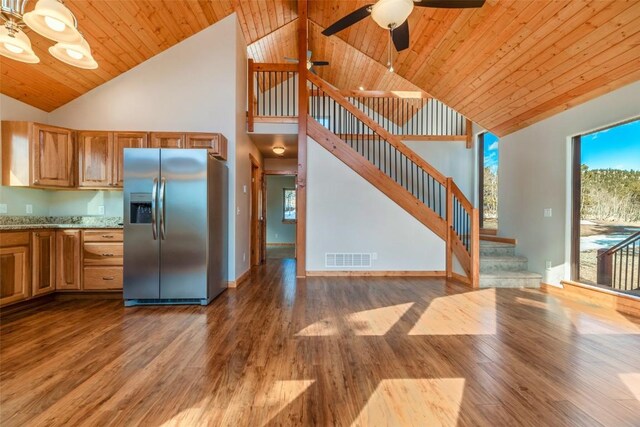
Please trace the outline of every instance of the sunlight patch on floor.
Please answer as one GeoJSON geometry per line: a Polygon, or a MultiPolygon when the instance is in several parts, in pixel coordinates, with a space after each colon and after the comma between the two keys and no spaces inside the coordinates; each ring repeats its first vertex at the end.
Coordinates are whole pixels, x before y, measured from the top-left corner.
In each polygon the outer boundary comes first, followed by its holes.
{"type": "Polygon", "coordinates": [[[640,325],[631,321],[623,315],[612,310],[607,310],[606,314],[600,315],[578,311],[568,308],[564,308],[565,315],[569,318],[577,332],[584,335],[605,335],[628,334],[640,334],[640,325]]]}
{"type": "Polygon", "coordinates": [[[352,427],[359,426],[381,425],[392,426],[456,426],[462,400],[465,383],[464,378],[448,378],[444,379],[386,379],[381,381],[352,425],[352,427]]]}
{"type": "Polygon", "coordinates": [[[343,333],[352,333],[358,336],[383,336],[392,328],[411,307],[415,303],[406,303],[397,305],[366,310],[346,315],[341,319],[333,317],[323,319],[308,326],[297,333],[296,336],[327,336],[336,335],[341,332],[339,326],[341,323],[349,329],[343,333]]]}
{"type": "Polygon", "coordinates": [[[486,289],[477,291],[440,297],[433,300],[409,333],[409,335],[491,335],[496,334],[497,326],[496,327],[495,289],[486,289]]]}
{"type": "Polygon", "coordinates": [[[636,400],[640,402],[640,373],[621,373],[617,375],[634,396],[636,400]]]}
{"type": "Polygon", "coordinates": [[[533,299],[518,297],[516,297],[515,300],[517,303],[533,307],[542,309],[547,310],[549,309],[549,304],[546,302],[533,299]]]}

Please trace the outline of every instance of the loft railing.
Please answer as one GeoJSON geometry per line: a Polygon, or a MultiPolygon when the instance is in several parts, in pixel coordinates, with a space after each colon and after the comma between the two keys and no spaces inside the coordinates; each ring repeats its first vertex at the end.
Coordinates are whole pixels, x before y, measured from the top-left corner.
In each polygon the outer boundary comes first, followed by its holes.
{"type": "Polygon", "coordinates": [[[618,290],[635,290],[640,289],[640,232],[636,232],[612,247],[599,253],[598,255],[597,280],[598,284],[606,285],[618,290]]]}
{"type": "Polygon", "coordinates": [[[451,179],[447,178],[402,143],[399,137],[392,134],[349,102],[342,94],[315,75],[307,75],[310,85],[309,114],[312,119],[308,125],[308,131],[311,136],[377,187],[447,242],[447,275],[478,287],[479,255],[479,230],[478,213],[451,179]],[[458,259],[465,274],[454,273],[453,256],[458,259]],[[392,181],[383,180],[382,176],[392,181]]]}
{"type": "MultiPolygon", "coordinates": [[[[338,91],[341,97],[353,105],[387,132],[406,140],[465,141],[470,149],[471,143],[471,124],[466,118],[443,103],[422,92],[394,91],[351,91],[338,91]]],[[[297,115],[297,64],[255,63],[249,59],[248,66],[248,90],[249,94],[248,113],[248,128],[251,133],[255,122],[293,122],[297,115]]],[[[314,90],[309,90],[309,97],[315,97],[314,90]]]]}

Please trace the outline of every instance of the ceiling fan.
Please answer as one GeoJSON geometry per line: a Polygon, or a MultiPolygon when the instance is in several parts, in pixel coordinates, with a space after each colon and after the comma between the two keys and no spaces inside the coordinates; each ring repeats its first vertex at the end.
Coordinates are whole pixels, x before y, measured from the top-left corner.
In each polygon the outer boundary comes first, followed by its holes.
{"type": "Polygon", "coordinates": [[[486,0],[424,0],[420,1],[408,0],[379,0],[378,2],[364,6],[345,16],[324,30],[322,34],[326,36],[332,35],[360,21],[369,16],[381,27],[390,32],[390,36],[397,51],[399,52],[409,47],[409,28],[407,19],[415,7],[444,8],[452,9],[463,8],[481,8],[486,0]]]}
{"type": "MultiPolygon", "coordinates": [[[[315,74],[314,66],[325,66],[329,65],[329,61],[312,61],[311,59],[312,55],[312,51],[308,49],[307,54],[307,70],[315,74]]],[[[299,61],[295,58],[286,57],[284,58],[286,62],[295,63],[297,64],[299,61]]]]}

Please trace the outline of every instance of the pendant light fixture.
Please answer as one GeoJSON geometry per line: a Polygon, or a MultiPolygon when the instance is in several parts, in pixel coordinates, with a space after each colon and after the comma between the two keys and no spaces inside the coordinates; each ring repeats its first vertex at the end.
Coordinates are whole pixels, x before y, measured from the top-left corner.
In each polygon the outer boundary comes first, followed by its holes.
{"type": "Polygon", "coordinates": [[[3,28],[0,29],[0,55],[19,61],[29,63],[38,63],[39,59],[32,50],[30,40],[23,30],[26,26],[41,35],[59,43],[49,48],[49,52],[56,58],[63,62],[76,67],[86,69],[94,69],[99,66],[92,56],[90,47],[79,31],[77,20],[71,11],[63,4],[62,0],[38,0],[33,11],[24,14],[26,5],[29,0],[1,0],[0,16],[4,22],[3,28]]]}

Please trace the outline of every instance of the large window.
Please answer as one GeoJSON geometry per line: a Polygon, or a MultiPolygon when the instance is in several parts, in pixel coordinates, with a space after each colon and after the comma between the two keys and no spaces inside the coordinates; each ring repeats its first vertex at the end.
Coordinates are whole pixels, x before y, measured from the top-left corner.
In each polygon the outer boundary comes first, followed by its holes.
{"type": "Polygon", "coordinates": [[[284,194],[283,201],[283,222],[296,222],[296,190],[293,188],[286,188],[282,190],[284,194]]]}
{"type": "Polygon", "coordinates": [[[573,235],[572,258],[572,279],[585,283],[611,287],[621,291],[640,292],[640,119],[618,125],[573,138],[573,235]]]}
{"type": "Polygon", "coordinates": [[[479,135],[478,143],[479,177],[479,197],[480,201],[479,205],[481,210],[480,215],[480,228],[497,229],[498,225],[498,169],[499,161],[498,154],[499,138],[488,131],[479,135]]]}

